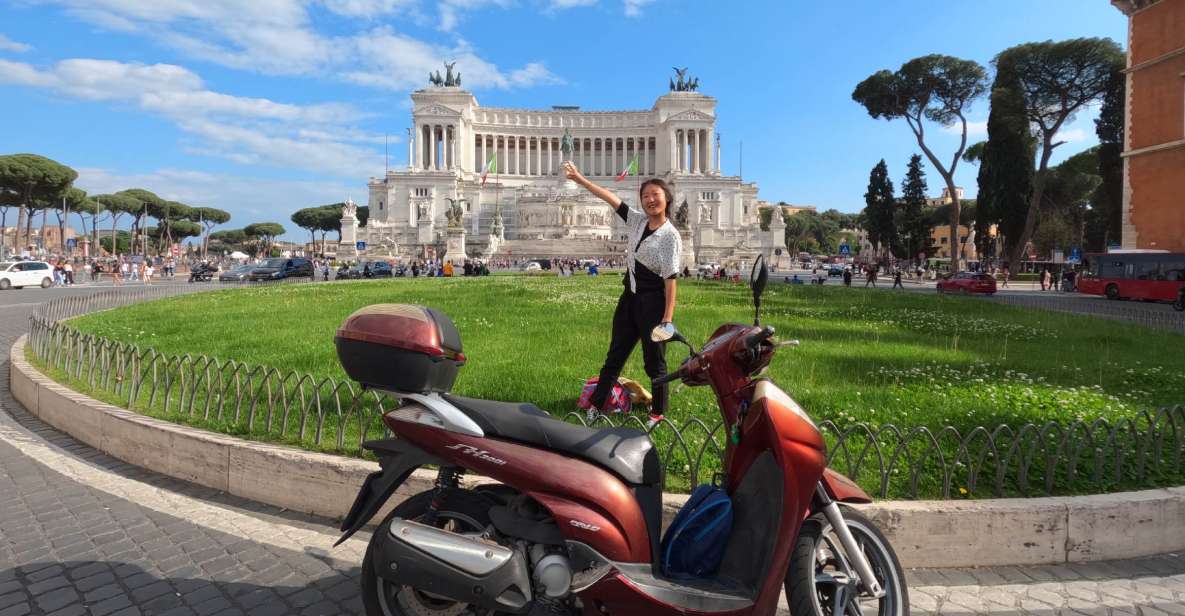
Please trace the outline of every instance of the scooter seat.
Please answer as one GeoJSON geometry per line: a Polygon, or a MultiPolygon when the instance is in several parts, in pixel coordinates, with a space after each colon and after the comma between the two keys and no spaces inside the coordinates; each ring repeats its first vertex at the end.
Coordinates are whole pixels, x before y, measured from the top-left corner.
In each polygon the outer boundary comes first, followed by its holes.
{"type": "Polygon", "coordinates": [[[615,473],[629,483],[637,485],[659,485],[661,474],[658,456],[648,435],[640,430],[622,427],[598,429],[572,424],[552,418],[548,413],[529,403],[515,403],[475,399],[446,394],[444,398],[472,419],[486,434],[569,454],[594,463],[615,473]]]}

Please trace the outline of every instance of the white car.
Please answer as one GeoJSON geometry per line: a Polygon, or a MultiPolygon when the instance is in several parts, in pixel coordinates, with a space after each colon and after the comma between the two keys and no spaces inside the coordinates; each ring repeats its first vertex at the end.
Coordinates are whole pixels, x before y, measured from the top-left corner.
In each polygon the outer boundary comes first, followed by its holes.
{"type": "Polygon", "coordinates": [[[53,280],[53,269],[48,263],[41,261],[20,261],[16,262],[0,262],[0,290],[38,285],[44,288],[51,287],[53,280]]]}

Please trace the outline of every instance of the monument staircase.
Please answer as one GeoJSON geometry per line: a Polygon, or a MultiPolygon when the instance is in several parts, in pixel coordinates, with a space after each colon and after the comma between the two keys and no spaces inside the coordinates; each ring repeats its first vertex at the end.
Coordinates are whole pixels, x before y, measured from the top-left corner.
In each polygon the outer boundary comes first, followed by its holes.
{"type": "Polygon", "coordinates": [[[623,257],[622,247],[606,240],[594,239],[529,239],[525,240],[513,239],[501,242],[494,257],[515,259],[522,258],[618,258],[623,257]]]}

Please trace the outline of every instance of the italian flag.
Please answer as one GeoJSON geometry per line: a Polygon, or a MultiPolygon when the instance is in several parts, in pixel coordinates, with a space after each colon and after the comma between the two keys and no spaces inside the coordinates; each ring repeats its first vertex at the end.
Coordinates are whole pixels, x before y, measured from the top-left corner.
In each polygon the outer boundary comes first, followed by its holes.
{"type": "Polygon", "coordinates": [[[481,177],[481,186],[484,187],[488,176],[491,172],[497,174],[497,167],[496,154],[490,157],[483,169],[481,177]]]}
{"type": "Polygon", "coordinates": [[[637,175],[638,161],[638,155],[635,155],[630,161],[626,168],[616,177],[615,182],[619,182],[625,179],[629,175],[637,175]]]}

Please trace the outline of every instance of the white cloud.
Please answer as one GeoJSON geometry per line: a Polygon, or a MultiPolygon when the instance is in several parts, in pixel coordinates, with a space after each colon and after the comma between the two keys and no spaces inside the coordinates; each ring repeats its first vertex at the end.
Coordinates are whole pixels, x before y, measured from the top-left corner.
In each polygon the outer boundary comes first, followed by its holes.
{"type": "MultiPolygon", "coordinates": [[[[332,36],[316,31],[308,10],[313,3],[344,17],[376,17],[403,12],[416,15],[420,0],[207,0],[198,3],[181,0],[45,0],[64,6],[70,13],[99,26],[149,36],[192,57],[238,69],[278,75],[314,75],[372,86],[399,89],[425,84],[427,71],[439,69],[444,60],[456,60],[467,87],[522,87],[559,81],[540,62],[507,71],[481,58],[463,40],[452,46],[433,44],[387,27],[332,36]]],[[[435,5],[439,15],[439,29],[452,32],[465,13],[489,6],[508,7],[514,0],[441,0],[435,5]]]]}
{"type": "Polygon", "coordinates": [[[322,0],[322,4],[329,10],[337,14],[348,17],[375,17],[393,14],[412,8],[416,5],[416,0],[322,0]]]}
{"type": "MultiPolygon", "coordinates": [[[[969,121],[967,123],[967,136],[969,141],[986,138],[987,132],[987,121],[969,121]]],[[[941,127],[943,132],[958,136],[962,134],[962,122],[957,122],[949,126],[945,126],[941,127]]]]}
{"type": "Polygon", "coordinates": [[[1094,137],[1094,133],[1088,134],[1084,128],[1078,127],[1065,129],[1058,132],[1055,137],[1057,141],[1061,141],[1067,143],[1081,142],[1094,137]]]}
{"type": "Polygon", "coordinates": [[[367,59],[367,66],[362,70],[347,71],[340,76],[344,79],[363,86],[396,89],[416,87],[426,84],[428,72],[440,70],[445,58],[455,62],[465,88],[505,88],[560,83],[560,79],[550,72],[542,63],[534,62],[508,73],[479,57],[463,42],[452,48],[432,45],[382,26],[355,38],[358,57],[367,59]]]}
{"type": "Polygon", "coordinates": [[[15,41],[0,33],[0,51],[11,51],[21,53],[28,51],[33,48],[29,45],[15,41]]]}
{"type": "Polygon", "coordinates": [[[75,184],[92,194],[110,193],[134,187],[146,188],[165,198],[197,206],[214,207],[231,212],[232,218],[224,227],[238,228],[254,222],[280,222],[289,231],[284,238],[298,241],[307,239],[307,233],[291,224],[289,216],[297,209],[342,201],[348,197],[365,202],[364,188],[336,182],[298,181],[286,181],[175,169],[162,169],[146,173],[124,174],[101,168],[76,168],[80,175],[75,184]]]}
{"type": "Polygon", "coordinates": [[[637,17],[641,15],[641,9],[646,6],[654,2],[654,0],[624,0],[624,12],[626,16],[637,17]]]}
{"type": "Polygon", "coordinates": [[[564,82],[549,71],[542,63],[536,62],[532,62],[522,68],[512,71],[509,76],[509,84],[517,86],[522,86],[540,84],[560,84],[564,82]]]}
{"type": "Polygon", "coordinates": [[[590,6],[596,4],[598,0],[551,0],[549,6],[551,8],[560,10],[586,6],[590,6]]]}
{"type": "Polygon", "coordinates": [[[451,31],[457,26],[463,13],[475,10],[490,5],[506,8],[513,3],[509,0],[441,0],[438,5],[440,15],[439,28],[445,31],[451,31]]]}
{"type": "Polygon", "coordinates": [[[42,70],[27,64],[0,60],[0,81],[49,89],[60,95],[79,99],[133,103],[143,110],[168,118],[184,131],[201,139],[195,150],[243,163],[273,165],[353,178],[378,166],[379,154],[357,143],[376,144],[383,138],[354,128],[349,124],[365,115],[348,104],[338,103],[295,105],[262,98],[237,97],[205,89],[199,76],[185,68],[166,64],[144,65],[92,59],[69,59],[42,70]]]}

